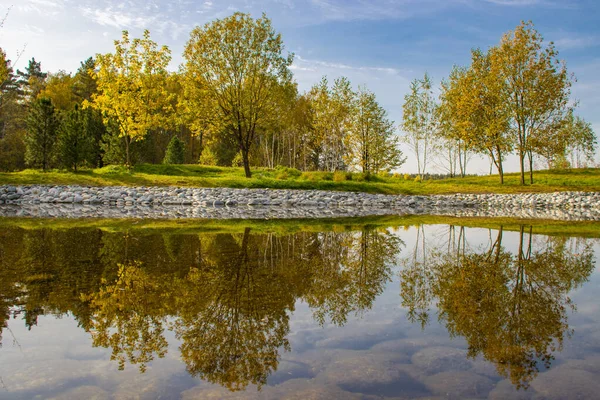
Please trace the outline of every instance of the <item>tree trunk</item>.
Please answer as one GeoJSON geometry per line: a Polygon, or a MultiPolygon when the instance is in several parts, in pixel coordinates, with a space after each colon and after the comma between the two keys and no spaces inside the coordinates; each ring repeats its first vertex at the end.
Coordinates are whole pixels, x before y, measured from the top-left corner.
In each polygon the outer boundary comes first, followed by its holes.
{"type": "Polygon", "coordinates": [[[130,148],[130,139],[129,135],[125,135],[124,140],[125,138],[126,150],[126,166],[129,171],[131,168],[130,148]]]}
{"type": "Polygon", "coordinates": [[[525,177],[524,162],[525,154],[521,151],[519,151],[520,171],[520,183],[521,185],[525,185],[525,177]]]}
{"type": "Polygon", "coordinates": [[[530,171],[530,184],[532,184],[534,183],[533,176],[533,155],[531,151],[528,151],[529,167],[530,171]]]}
{"type": "Polygon", "coordinates": [[[243,162],[245,174],[246,178],[251,178],[252,174],[251,173],[249,162],[249,151],[246,149],[242,148],[241,150],[242,152],[243,162]]]}

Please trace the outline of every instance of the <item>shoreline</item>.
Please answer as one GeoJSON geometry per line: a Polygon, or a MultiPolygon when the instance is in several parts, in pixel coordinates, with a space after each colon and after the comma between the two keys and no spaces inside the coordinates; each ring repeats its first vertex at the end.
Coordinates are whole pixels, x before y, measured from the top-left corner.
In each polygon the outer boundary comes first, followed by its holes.
{"type": "Polygon", "coordinates": [[[505,194],[489,194],[413,195],[392,195],[314,190],[163,187],[138,187],[118,186],[92,187],[73,185],[25,185],[21,186],[1,185],[0,190],[0,217],[70,218],[143,218],[170,219],[193,218],[226,219],[271,219],[357,217],[391,215],[441,215],[463,217],[508,217],[562,220],[600,220],[600,192],[572,192],[505,194]]]}

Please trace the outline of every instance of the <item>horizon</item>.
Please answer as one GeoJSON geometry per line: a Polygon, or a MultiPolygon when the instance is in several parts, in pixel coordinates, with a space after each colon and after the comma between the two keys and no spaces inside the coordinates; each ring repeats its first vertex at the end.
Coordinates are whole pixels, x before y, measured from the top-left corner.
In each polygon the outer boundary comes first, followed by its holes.
{"type": "MultiPolygon", "coordinates": [[[[170,70],[175,71],[182,60],[181,53],[193,27],[242,11],[258,18],[263,11],[270,18],[276,31],[281,33],[287,51],[295,53],[292,70],[300,92],[306,92],[325,75],[331,80],[341,76],[347,76],[354,88],[364,84],[376,94],[378,102],[387,110],[389,118],[398,126],[402,119],[402,105],[411,80],[422,77],[428,71],[437,89],[441,80],[447,77],[453,65],[469,65],[471,47],[486,49],[497,44],[503,34],[513,29],[522,21],[531,21],[547,43],[553,40],[561,58],[566,61],[569,72],[575,75],[571,98],[580,102],[576,113],[591,123],[596,133],[600,130],[600,118],[596,111],[600,105],[600,79],[596,75],[600,61],[600,30],[596,23],[600,18],[600,4],[584,0],[564,2],[549,0],[377,0],[368,5],[363,1],[319,0],[270,0],[256,3],[248,0],[236,0],[229,2],[207,1],[197,4],[180,0],[177,4],[133,0],[125,4],[109,1],[73,3],[69,0],[21,0],[18,5],[12,6],[0,31],[0,46],[5,49],[8,59],[15,60],[23,52],[13,68],[22,70],[32,57],[41,62],[43,70],[54,73],[60,69],[73,74],[83,60],[98,53],[108,53],[114,50],[113,41],[120,38],[122,30],[128,30],[133,37],[140,37],[143,30],[149,29],[153,40],[170,48],[172,55],[170,70]]],[[[490,171],[488,160],[473,158],[467,173],[486,174],[490,171]]],[[[401,148],[408,160],[399,171],[411,173],[417,169],[414,155],[404,143],[401,148]]],[[[505,167],[506,172],[518,171],[516,157],[508,157],[505,167]]],[[[1,14],[8,12],[8,4],[0,9],[1,14]]],[[[430,167],[429,173],[441,172],[430,167]]]]}

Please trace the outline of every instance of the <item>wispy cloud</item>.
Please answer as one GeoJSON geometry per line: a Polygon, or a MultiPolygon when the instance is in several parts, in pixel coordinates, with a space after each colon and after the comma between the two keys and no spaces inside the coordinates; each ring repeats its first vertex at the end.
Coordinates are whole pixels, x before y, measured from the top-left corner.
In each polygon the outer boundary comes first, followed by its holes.
{"type": "Polygon", "coordinates": [[[370,66],[357,66],[340,63],[318,60],[306,59],[296,54],[293,69],[311,71],[318,71],[319,67],[323,68],[339,70],[365,71],[382,72],[391,75],[396,75],[400,74],[402,70],[388,67],[370,66]]]}
{"type": "Polygon", "coordinates": [[[588,35],[584,36],[575,34],[570,34],[557,38],[559,39],[554,40],[554,43],[559,50],[569,50],[582,49],[592,47],[600,46],[600,37],[593,35],[588,35]]]}

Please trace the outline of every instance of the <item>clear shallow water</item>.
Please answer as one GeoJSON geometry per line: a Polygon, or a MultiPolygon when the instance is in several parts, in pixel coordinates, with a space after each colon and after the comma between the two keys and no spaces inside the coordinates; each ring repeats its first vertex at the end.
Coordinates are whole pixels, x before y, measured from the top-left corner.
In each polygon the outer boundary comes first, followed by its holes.
{"type": "Polygon", "coordinates": [[[335,227],[331,230],[268,235],[248,229],[235,233],[204,233],[161,230],[37,229],[3,228],[0,237],[0,323],[2,327],[0,355],[0,399],[61,398],[186,398],[318,398],[595,398],[600,388],[600,276],[595,266],[599,240],[532,235],[527,225],[515,231],[433,225],[382,229],[335,227]]]}

